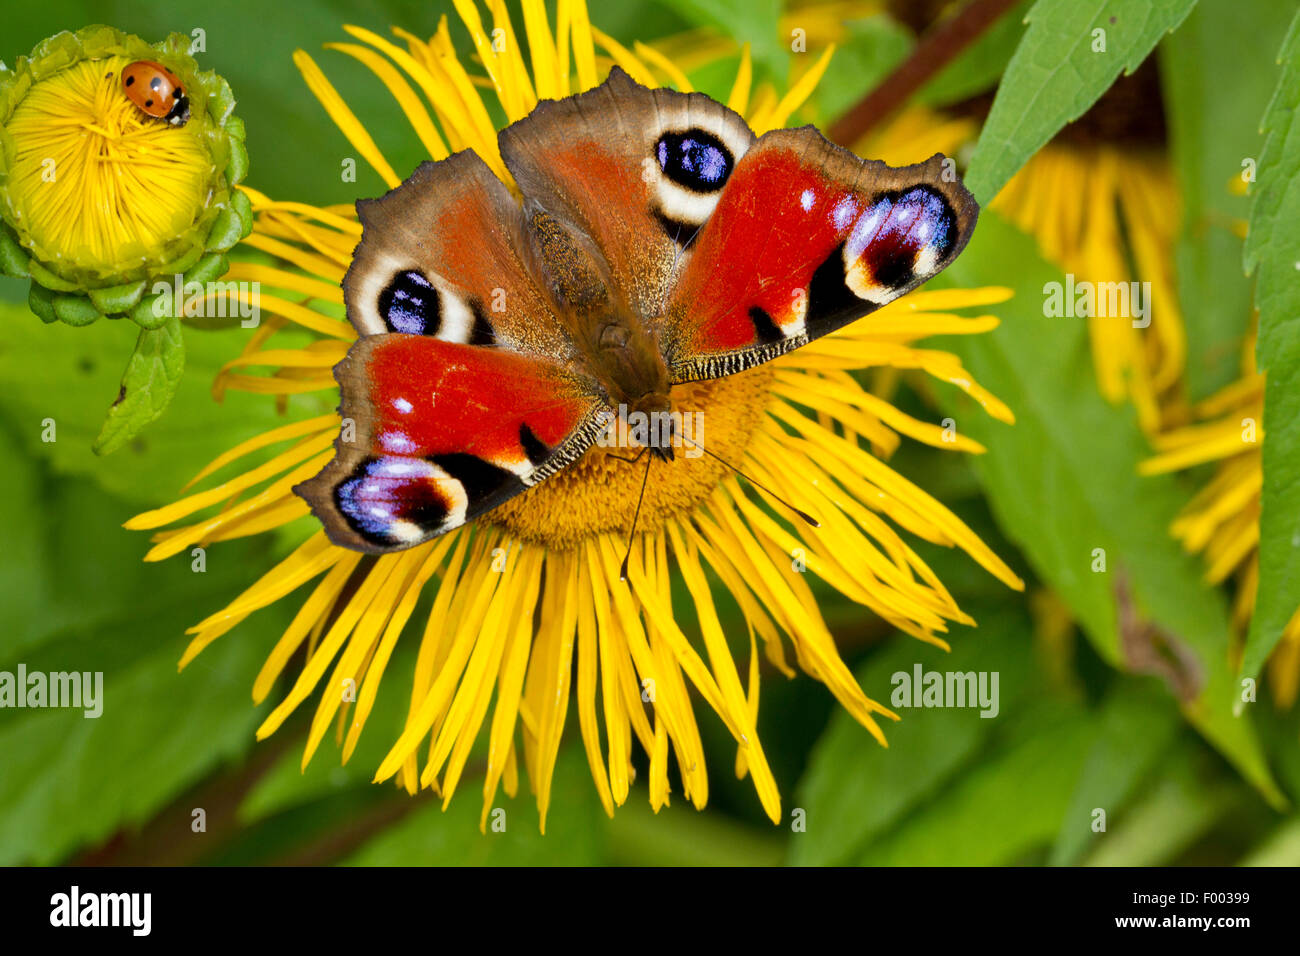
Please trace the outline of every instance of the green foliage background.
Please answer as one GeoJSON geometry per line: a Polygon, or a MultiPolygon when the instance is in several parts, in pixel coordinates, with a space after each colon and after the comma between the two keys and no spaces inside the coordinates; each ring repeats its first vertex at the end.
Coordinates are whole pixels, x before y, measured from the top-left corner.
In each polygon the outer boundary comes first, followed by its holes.
{"type": "MultiPolygon", "coordinates": [[[[1267,697],[1239,709],[1239,676],[1228,664],[1227,593],[1203,585],[1200,560],[1184,555],[1165,530],[1204,475],[1139,479],[1135,465],[1150,453],[1130,408],[1107,405],[1096,392],[1083,324],[1042,317],[1042,284],[1060,277],[1027,237],[986,210],[973,242],[939,284],[1014,286],[996,333],[948,342],[979,380],[1016,410],[1014,428],[991,421],[951,389],[936,392],[941,410],[990,450],[977,460],[905,443],[893,465],[954,509],[1029,581],[1031,594],[1050,587],[1077,621],[1079,638],[1053,644],[1035,635],[1028,598],[1005,590],[962,555],[917,545],[979,627],[954,633],[950,655],[896,633],[823,588],[826,618],[867,693],[887,701],[892,673],[914,668],[1000,672],[1001,715],[985,721],[973,710],[904,710],[884,751],[811,680],[767,675],[759,726],[788,812],[801,809],[805,830],[768,824],[748,783],[731,777],[734,745],[718,721],[698,707],[713,784],[707,812],[676,805],[654,817],[640,785],[611,822],[600,809],[575,732],[570,734],[557,769],[547,836],[539,836],[530,794],[507,803],[507,833],[479,835],[479,795],[470,779],[448,809],[367,782],[403,719],[415,641],[402,643],[354,759],[343,768],[329,746],[301,773],[302,716],[256,747],[251,733],[266,712],[248,700],[254,674],[288,618],[291,603],[257,614],[176,675],[185,629],[252,581],[297,538],[288,534],[210,548],[205,574],[191,573],[188,557],[144,566],[145,537],[119,528],[130,515],[164,501],[218,452],[281,421],[268,401],[236,392],[216,406],[208,390],[215,371],[243,345],[242,331],[186,332],[186,371],[167,415],[115,455],[98,459],[90,450],[135,335],[124,323],[45,327],[27,311],[22,283],[0,279],[0,669],[104,671],[106,707],[98,721],[59,711],[0,711],[0,862],[473,864],[1111,864],[1300,863],[1300,711],[1279,712],[1267,697]],[[1121,574],[1140,613],[1191,650],[1207,678],[1198,698],[1181,706],[1161,679],[1127,673],[1117,627],[1116,583],[1121,574]],[[1107,574],[1089,570],[1096,547],[1108,552],[1107,574]],[[190,831],[194,807],[207,811],[207,833],[190,831]],[[1107,832],[1092,832],[1094,808],[1106,809],[1107,832]],[[43,420],[57,421],[57,442],[42,442],[43,420]]],[[[970,165],[971,186],[984,201],[1038,148],[1153,48],[1163,69],[1171,151],[1189,213],[1178,251],[1192,393],[1199,398],[1230,378],[1251,293],[1240,242],[1224,224],[1252,208],[1225,188],[1244,157],[1264,157],[1252,228],[1268,238],[1250,256],[1271,298],[1261,321],[1261,358],[1270,368],[1269,402],[1293,417],[1268,421],[1263,627],[1251,633],[1247,666],[1254,675],[1300,595],[1294,529],[1300,494],[1296,388],[1297,131],[1289,123],[1298,61],[1275,62],[1296,4],[1271,0],[1047,0],[1022,6],[920,92],[927,104],[951,103],[1005,80],[970,165]],[[1115,18],[1113,55],[1101,61],[1080,37],[1115,18]],[[1259,124],[1281,77],[1289,80],[1271,114],[1268,149],[1259,124]]],[[[0,57],[10,61],[50,33],[103,21],[150,38],[205,29],[204,64],[222,72],[237,93],[253,165],[248,184],[276,197],[326,204],[382,193],[382,182],[363,164],[356,184],[341,182],[338,161],[351,151],[291,65],[295,47],[311,51],[360,117],[394,117],[396,106],[377,80],[349,58],[319,49],[352,22],[385,35],[393,23],[427,36],[447,12],[459,44],[468,45],[449,3],[345,0],[108,3],[62,0],[3,8],[0,57]]],[[[592,7],[596,24],[628,45],[705,24],[752,42],[759,75],[781,80],[790,62],[775,0],[649,0],[592,7]]],[[[911,49],[910,33],[864,6],[808,111],[822,124],[849,107],[911,49]]],[[[424,158],[402,123],[368,122],[381,149],[400,172],[424,158]]],[[[722,93],[734,60],[692,77],[703,90],[722,93]]],[[[903,393],[906,410],[934,420],[927,396],[903,393]]]]}

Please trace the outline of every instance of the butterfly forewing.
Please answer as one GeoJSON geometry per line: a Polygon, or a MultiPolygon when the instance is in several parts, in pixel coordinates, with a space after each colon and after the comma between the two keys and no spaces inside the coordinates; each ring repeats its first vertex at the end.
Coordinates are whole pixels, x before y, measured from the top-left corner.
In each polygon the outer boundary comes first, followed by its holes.
{"type": "Polygon", "coordinates": [[[364,232],[343,285],[349,319],[361,335],[335,373],[341,384],[344,429],[336,445],[336,457],[320,475],[294,489],[312,505],[334,543],[360,551],[380,552],[404,549],[459,526],[546,477],[580,454],[593,439],[592,420],[600,401],[595,383],[577,373],[578,357],[550,291],[533,266],[520,206],[476,154],[464,151],[442,162],[422,164],[403,184],[378,201],[358,203],[364,232]]]}
{"type": "Polygon", "coordinates": [[[642,87],[616,67],[605,84],[578,96],[541,103],[531,115],[501,132],[501,152],[525,199],[589,237],[607,267],[615,304],[628,307],[645,323],[658,317],[689,242],[713,211],[733,169],[755,141],[753,134],[740,116],[705,95],[642,87]]]}

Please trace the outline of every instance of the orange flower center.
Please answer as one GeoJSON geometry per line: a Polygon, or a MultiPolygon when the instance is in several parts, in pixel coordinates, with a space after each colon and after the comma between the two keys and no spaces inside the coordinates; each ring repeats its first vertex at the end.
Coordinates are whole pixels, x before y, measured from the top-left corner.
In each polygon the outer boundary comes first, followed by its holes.
{"type": "MultiPolygon", "coordinates": [[[[715,490],[730,468],[692,445],[691,441],[739,467],[751,438],[762,420],[774,371],[768,364],[729,377],[675,386],[671,394],[673,414],[679,415],[684,439],[673,448],[674,460],[664,461],[647,453],[636,464],[621,459],[635,457],[641,447],[635,443],[617,447],[594,446],[578,461],[546,481],[493,510],[480,521],[500,527],[524,541],[559,550],[571,549],[590,537],[606,532],[630,533],[644,480],[645,492],[636,529],[648,532],[689,514],[715,490]]],[[[634,422],[629,422],[628,434],[635,439],[634,422]]]]}

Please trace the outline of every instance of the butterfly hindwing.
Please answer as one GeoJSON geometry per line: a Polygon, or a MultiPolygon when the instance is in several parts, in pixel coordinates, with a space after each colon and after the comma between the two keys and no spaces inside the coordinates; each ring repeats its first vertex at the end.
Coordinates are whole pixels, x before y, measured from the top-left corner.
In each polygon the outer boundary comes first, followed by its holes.
{"type": "Polygon", "coordinates": [[[779,355],[869,313],[918,286],[946,266],[968,242],[979,208],[939,154],[922,164],[898,168],[860,159],[826,140],[813,127],[765,133],[737,165],[672,292],[663,322],[661,344],[674,382],[727,375],[779,355]]]}
{"type": "Polygon", "coordinates": [[[334,459],[318,476],[294,488],[310,504],[336,545],[373,553],[405,549],[461,525],[547,477],[577,458],[596,438],[598,400],[560,364],[536,356],[412,335],[382,334],[360,338],[336,370],[342,389],[342,415],[355,423],[355,434],[341,433],[334,459]]]}

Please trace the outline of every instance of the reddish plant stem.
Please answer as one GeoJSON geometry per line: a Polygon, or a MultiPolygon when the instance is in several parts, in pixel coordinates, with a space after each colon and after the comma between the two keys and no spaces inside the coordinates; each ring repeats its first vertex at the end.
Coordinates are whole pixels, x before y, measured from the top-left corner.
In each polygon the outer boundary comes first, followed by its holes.
{"type": "Polygon", "coordinates": [[[1020,0],[973,0],[957,14],[924,35],[910,56],[874,89],[830,126],[828,136],[832,141],[849,147],[904,104],[910,97],[1020,0]]]}

